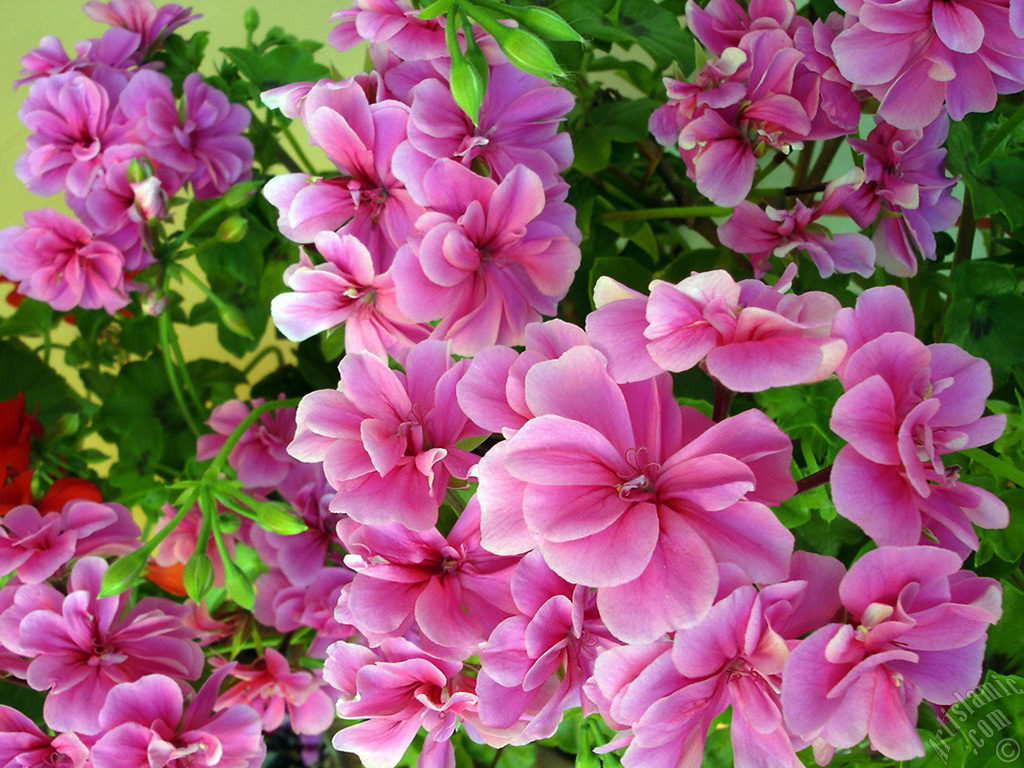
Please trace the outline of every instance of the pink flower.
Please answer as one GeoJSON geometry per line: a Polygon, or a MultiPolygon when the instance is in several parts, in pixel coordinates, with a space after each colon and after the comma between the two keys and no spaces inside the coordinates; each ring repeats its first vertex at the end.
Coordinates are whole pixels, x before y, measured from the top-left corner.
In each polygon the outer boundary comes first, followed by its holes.
{"type": "Polygon", "coordinates": [[[158,7],[150,0],[112,0],[106,4],[95,0],[90,0],[83,5],[83,11],[87,16],[95,21],[126,29],[140,35],[139,50],[141,59],[156,49],[168,35],[181,26],[193,20],[200,18],[202,14],[191,14],[191,7],[185,8],[173,3],[158,7]]]}
{"type": "Polygon", "coordinates": [[[476,174],[451,160],[438,160],[422,179],[429,211],[416,221],[417,236],[398,252],[393,270],[399,306],[414,321],[439,321],[434,336],[451,340],[454,354],[470,355],[492,344],[520,345],[527,324],[556,314],[557,306],[568,290],[581,259],[572,207],[565,203],[547,199],[541,177],[523,166],[517,166],[499,183],[476,174]]]}
{"type": "MultiPolygon", "coordinates": [[[[428,167],[433,159],[450,158],[469,168],[476,161],[488,169],[495,180],[500,180],[509,174],[516,165],[524,165],[546,180],[553,180],[558,173],[567,169],[572,161],[572,148],[568,133],[558,133],[558,125],[575,104],[572,95],[564,89],[551,86],[547,81],[525,73],[510,64],[502,64],[491,68],[486,92],[476,126],[454,102],[448,83],[434,78],[425,80],[410,91],[411,107],[407,143],[398,150],[397,162],[410,162],[404,152],[422,155],[418,162],[428,167]]],[[[419,174],[405,174],[406,182],[415,195],[424,196],[419,174]]]]}
{"type": "Polygon", "coordinates": [[[281,727],[287,715],[290,730],[299,734],[320,734],[334,722],[333,701],[323,689],[325,682],[308,671],[292,671],[286,658],[272,648],[266,648],[263,657],[251,665],[232,665],[230,676],[242,681],[232,686],[218,697],[214,709],[219,712],[241,704],[251,706],[260,715],[263,730],[268,733],[281,727]]]}
{"type": "Polygon", "coordinates": [[[804,553],[795,553],[791,579],[759,589],[743,584],[718,600],[701,623],[676,632],[673,642],[660,641],[644,646],[630,646],[611,650],[598,658],[595,675],[585,689],[599,704],[605,719],[628,731],[600,751],[627,744],[623,764],[635,768],[674,765],[696,768],[700,765],[705,741],[712,720],[732,705],[730,729],[736,768],[802,766],[794,752],[807,745],[786,730],[779,693],[783,670],[796,636],[829,620],[839,607],[837,588],[845,570],[837,560],[804,553]]]}
{"type": "Polygon", "coordinates": [[[44,209],[24,213],[25,225],[8,227],[0,232],[0,273],[19,284],[18,293],[48,303],[55,309],[66,312],[76,307],[87,309],[104,309],[111,314],[128,304],[124,278],[125,259],[123,253],[114,245],[104,240],[94,238],[90,230],[77,221],[52,209],[44,209]]]}
{"type": "Polygon", "coordinates": [[[298,174],[289,174],[272,179],[266,186],[264,195],[279,210],[278,227],[285,236],[297,242],[313,242],[319,232],[332,230],[355,236],[373,255],[375,272],[383,273],[390,267],[396,251],[414,231],[414,223],[422,211],[393,171],[392,162],[396,147],[406,139],[409,107],[392,99],[373,103],[359,80],[351,78],[340,83],[322,82],[312,87],[304,98],[301,117],[313,144],[320,147],[341,173],[340,177],[325,179],[298,174]]]}
{"type": "Polygon", "coordinates": [[[480,720],[490,727],[509,728],[525,719],[527,725],[515,742],[522,743],[551,736],[557,728],[565,710],[582,705],[586,716],[594,709],[582,692],[583,683],[592,675],[595,660],[605,649],[619,646],[599,618],[595,594],[585,587],[571,585],[560,578],[545,565],[538,551],[525,556],[517,567],[512,580],[512,592],[518,614],[506,619],[493,630],[480,654],[481,668],[477,678],[480,720]]]}
{"type": "Polygon", "coordinates": [[[779,29],[792,33],[798,23],[795,5],[789,0],[751,0],[748,10],[733,0],[711,0],[704,9],[691,0],[686,2],[686,19],[688,27],[707,49],[719,56],[728,48],[738,46],[743,37],[753,29],[779,29]]]}
{"type": "Polygon", "coordinates": [[[84,500],[68,502],[61,511],[42,515],[32,506],[20,506],[13,509],[0,519],[0,576],[16,570],[20,581],[29,584],[39,583],[49,578],[73,558],[89,554],[124,555],[138,547],[140,532],[128,509],[118,504],[100,504],[84,500]]]}
{"type": "Polygon", "coordinates": [[[415,621],[421,636],[438,647],[430,649],[433,654],[447,658],[469,656],[497,624],[515,612],[510,591],[512,571],[519,559],[494,555],[480,547],[479,504],[472,500],[446,538],[435,530],[415,532],[396,524],[361,526],[344,535],[344,545],[350,553],[344,563],[357,573],[339,607],[338,616],[368,637],[376,640],[404,635],[415,621]]]}
{"type": "Polygon", "coordinates": [[[72,570],[67,593],[59,612],[44,608],[32,611],[22,618],[18,629],[20,648],[32,658],[28,666],[27,681],[36,690],[50,690],[43,708],[47,724],[55,729],[90,734],[103,730],[99,714],[108,693],[118,683],[136,680],[149,673],[167,674],[179,678],[194,679],[199,676],[203,663],[203,653],[182,621],[186,609],[170,601],[159,598],[144,598],[124,614],[128,595],[97,598],[107,564],[99,558],[87,557],[78,561],[72,570]]]}
{"type": "MultiPolygon", "coordinates": [[[[152,559],[158,566],[165,567],[178,564],[185,565],[195,550],[202,524],[202,514],[197,503],[156,549],[152,559]]],[[[204,545],[206,553],[212,562],[215,586],[223,586],[223,561],[214,539],[211,535],[204,545]]],[[[241,528],[235,534],[224,534],[225,545],[229,555],[233,556],[237,539],[243,537],[251,523],[248,519],[243,519],[241,528]]],[[[161,509],[161,524],[165,523],[175,516],[178,510],[166,503],[161,509]]],[[[226,510],[222,507],[218,506],[218,514],[226,510]]]]}
{"type": "Polygon", "coordinates": [[[403,0],[356,0],[349,9],[338,11],[332,15],[332,21],[338,22],[328,37],[329,44],[338,50],[347,50],[364,41],[383,46],[401,58],[411,60],[444,58],[448,57],[443,28],[438,19],[418,19],[419,12],[403,0]]]}
{"type": "Polygon", "coordinates": [[[846,624],[830,624],[813,633],[792,651],[783,673],[782,704],[788,726],[807,741],[818,739],[835,748],[853,747],[867,736],[871,747],[898,761],[925,755],[916,727],[918,706],[922,699],[937,705],[955,704],[956,696],[975,687],[980,679],[986,629],[1001,617],[1001,589],[997,581],[960,570],[961,560],[954,553],[931,547],[883,547],[863,555],[843,578],[838,591],[849,618],[846,624]]]}
{"type": "MultiPolygon", "coordinates": [[[[265,413],[247,429],[228,455],[228,463],[236,472],[239,480],[247,490],[269,491],[279,487],[293,471],[304,472],[304,468],[289,455],[287,449],[295,434],[295,408],[279,408],[265,413]]],[[[231,400],[216,406],[207,424],[214,429],[215,434],[201,435],[197,441],[197,459],[201,461],[216,456],[228,438],[254,408],[263,404],[264,399],[256,399],[247,404],[239,400],[231,400]]]]}
{"type": "Polygon", "coordinates": [[[26,127],[32,132],[27,141],[28,147],[16,163],[16,174],[32,193],[47,196],[66,189],[73,196],[84,197],[102,170],[102,155],[105,150],[125,140],[130,124],[107,91],[98,83],[78,72],[68,72],[46,78],[33,84],[19,114],[26,127]]]}
{"type": "Polygon", "coordinates": [[[54,737],[46,735],[25,715],[7,706],[0,706],[0,768],[28,768],[32,766],[46,766],[50,768],[85,768],[89,767],[89,750],[76,733],[63,733],[54,737]]]}
{"type": "Polygon", "coordinates": [[[769,206],[764,210],[749,201],[740,202],[727,222],[719,227],[718,233],[723,244],[735,251],[750,255],[756,277],[768,272],[768,260],[773,255],[783,257],[795,250],[804,250],[814,263],[823,278],[835,272],[844,273],[855,272],[867,277],[874,273],[875,245],[865,236],[858,233],[845,233],[833,235],[816,220],[841,206],[843,202],[863,182],[863,173],[857,168],[844,176],[829,183],[820,201],[810,208],[798,199],[791,210],[781,210],[769,206]]]}
{"type": "Polygon", "coordinates": [[[179,682],[160,674],[148,675],[134,682],[121,683],[111,690],[99,713],[102,734],[91,751],[94,768],[151,768],[156,765],[172,768],[188,768],[201,765],[210,768],[257,768],[262,764],[266,751],[258,714],[247,705],[236,705],[222,711],[213,712],[217,692],[230,667],[216,671],[186,705],[179,682]]]}
{"type": "Polygon", "coordinates": [[[15,81],[15,87],[55,75],[71,72],[77,72],[93,80],[112,98],[116,98],[130,79],[129,71],[137,64],[133,59],[138,50],[140,36],[126,29],[116,28],[106,30],[100,38],[76,42],[76,58],[69,59],[59,39],[54,36],[46,36],[40,42],[40,46],[21,58],[21,78],[15,81]]]}
{"type": "Polygon", "coordinates": [[[1015,93],[1024,88],[1024,49],[1011,27],[1010,0],[945,0],[941,2],[917,0],[895,3],[888,0],[844,0],[838,4],[857,21],[835,39],[833,49],[839,69],[850,82],[866,87],[880,102],[879,115],[890,124],[903,129],[923,128],[934,121],[945,106],[953,120],[961,120],[967,112],[989,112],[994,108],[998,93],[1015,93]]]}
{"type": "Polygon", "coordinates": [[[830,427],[847,442],[836,458],[831,477],[833,499],[839,513],[855,522],[880,545],[911,545],[919,542],[922,526],[940,538],[941,543],[964,553],[979,546],[971,522],[985,528],[1003,528],[1009,520],[1006,505],[988,491],[958,482],[958,466],[946,467],[941,456],[994,441],[1005,429],[1005,415],[982,416],[992,385],[989,364],[950,344],[925,345],[907,333],[886,333],[864,344],[851,355],[841,376],[846,391],[834,406],[830,427]]]}
{"type": "Polygon", "coordinates": [[[420,531],[432,528],[450,477],[465,478],[478,458],[457,446],[461,440],[482,434],[456,405],[455,386],[464,373],[467,362],[453,363],[443,342],[425,341],[410,349],[403,374],[393,370],[377,357],[363,352],[344,357],[338,367],[341,378],[338,390],[320,390],[304,397],[298,408],[296,437],[287,450],[300,461],[323,462],[326,477],[337,492],[330,509],[343,512],[358,522],[369,524],[396,522],[420,531]]]}
{"type": "Polygon", "coordinates": [[[390,273],[376,274],[371,252],[355,236],[323,231],[314,236],[317,252],[326,259],[326,263],[314,266],[302,248],[300,262],[289,267],[284,276],[285,284],[295,292],[279,295],[272,300],[271,309],[275,324],[291,341],[299,341],[336,326],[344,325],[345,348],[347,353],[368,352],[386,360],[389,355],[401,360],[407,348],[427,338],[431,329],[424,324],[411,323],[398,308],[393,280],[390,273]]]}
{"type": "Polygon", "coordinates": [[[597,588],[598,606],[604,623],[618,639],[644,643],[667,631],[698,622],[708,611],[718,587],[718,562],[733,562],[758,581],[777,581],[787,573],[793,538],[762,502],[777,503],[793,492],[788,470],[790,442],[761,412],[749,411],[714,425],[697,412],[679,407],[671,396],[668,374],[636,384],[616,385],[606,371],[602,354],[582,345],[566,352],[558,359],[535,364],[526,379],[526,400],[535,416],[509,439],[490,450],[478,466],[484,547],[501,554],[516,554],[537,547],[552,570],[568,582],[597,588]]]}
{"type": "Polygon", "coordinates": [[[632,296],[624,286],[609,286],[603,276],[594,289],[598,309],[587,318],[588,332],[595,345],[609,356],[609,372],[619,382],[642,380],[655,372],[688,370],[702,361],[708,373],[732,391],[748,392],[821,380],[831,374],[842,359],[846,344],[829,336],[831,322],[841,305],[827,293],[812,292],[799,296],[784,293],[795,270],[795,266],[772,288],[755,279],[736,283],[724,270],[695,274],[675,285],[654,280],[649,299],[632,296]]]}
{"type": "Polygon", "coordinates": [[[336,711],[344,719],[367,719],[343,729],[334,736],[333,745],[337,750],[355,753],[367,768],[394,768],[421,728],[427,731],[423,748],[417,760],[417,768],[445,768],[454,764],[454,752],[449,740],[461,718],[475,712],[476,695],[466,688],[473,682],[462,674],[462,663],[433,658],[405,639],[386,640],[377,653],[364,647],[346,643],[337,643],[331,646],[325,668],[325,680],[343,694],[336,711]]]}
{"type": "Polygon", "coordinates": [[[841,204],[861,227],[869,227],[882,211],[900,216],[885,215],[878,225],[874,239],[878,264],[891,274],[904,277],[916,275],[918,253],[923,258],[934,260],[936,256],[935,232],[947,230],[955,224],[963,206],[950,192],[958,179],[945,176],[945,151],[942,147],[948,132],[949,120],[941,114],[932,124],[920,129],[897,129],[876,117],[876,126],[865,140],[850,140],[850,145],[863,154],[866,181],[841,204]]]}
{"type": "Polygon", "coordinates": [[[292,632],[303,627],[309,627],[317,631],[316,639],[311,642],[306,654],[313,658],[323,658],[329,645],[338,640],[345,640],[357,634],[356,629],[335,619],[335,611],[343,587],[351,582],[354,574],[346,568],[327,567],[317,569],[312,579],[299,584],[292,583],[283,571],[273,570],[258,577],[256,583],[256,600],[253,614],[260,623],[284,633],[292,632]]]}
{"type": "Polygon", "coordinates": [[[536,364],[545,360],[556,359],[567,350],[577,346],[591,346],[586,333],[575,325],[556,319],[540,323],[532,323],[525,328],[525,349],[521,354],[503,344],[484,348],[474,356],[466,373],[457,386],[457,393],[460,407],[480,427],[491,432],[508,435],[534,416],[525,400],[525,380],[530,369],[536,364]]]}
{"type": "Polygon", "coordinates": [[[132,79],[121,95],[121,105],[152,160],[168,166],[190,182],[197,199],[206,199],[220,195],[236,182],[250,178],[254,151],[251,142],[240,134],[249,126],[251,115],[243,105],[230,103],[226,95],[204,83],[198,73],[191,73],[184,81],[184,105],[180,112],[167,77],[152,70],[140,70],[132,79]]]}

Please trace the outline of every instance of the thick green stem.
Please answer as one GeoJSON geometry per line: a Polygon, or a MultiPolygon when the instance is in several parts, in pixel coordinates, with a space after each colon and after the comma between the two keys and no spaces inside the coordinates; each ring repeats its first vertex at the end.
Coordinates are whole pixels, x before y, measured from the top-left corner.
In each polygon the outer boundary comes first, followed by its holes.
{"type": "Polygon", "coordinates": [[[669,207],[628,211],[612,211],[599,215],[599,221],[649,220],[699,218],[706,218],[724,216],[732,213],[733,208],[714,206],[688,206],[686,207],[669,207]]]}
{"type": "Polygon", "coordinates": [[[281,350],[275,346],[269,346],[257,353],[242,370],[243,375],[247,377],[260,361],[267,356],[274,353],[278,359],[278,364],[283,367],[285,364],[285,359],[281,350]]]}
{"type": "Polygon", "coordinates": [[[165,311],[158,317],[158,327],[161,352],[169,384],[176,402],[189,429],[197,438],[200,434],[200,430],[192,415],[191,411],[185,399],[175,368],[175,363],[172,356],[172,348],[171,335],[173,334],[172,323],[169,312],[165,311]]]}

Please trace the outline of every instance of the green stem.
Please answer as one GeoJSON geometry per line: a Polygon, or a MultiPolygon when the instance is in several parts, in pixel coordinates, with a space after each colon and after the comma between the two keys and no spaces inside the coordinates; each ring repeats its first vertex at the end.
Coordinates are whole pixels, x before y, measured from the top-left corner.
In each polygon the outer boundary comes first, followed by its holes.
{"type": "Polygon", "coordinates": [[[610,211],[599,216],[599,221],[680,219],[693,218],[706,218],[724,216],[732,213],[733,209],[728,207],[710,206],[688,206],[684,207],[669,207],[628,211],[610,211]]]}
{"type": "Polygon", "coordinates": [[[308,174],[315,176],[319,175],[300,144],[292,133],[290,123],[283,125],[282,132],[286,140],[297,156],[308,174]]]}
{"type": "Polygon", "coordinates": [[[170,338],[173,332],[172,323],[169,312],[165,311],[158,317],[158,327],[161,351],[168,380],[171,390],[189,430],[198,438],[200,431],[185,400],[175,369],[175,364],[172,356],[170,338]]]}
{"type": "Polygon", "coordinates": [[[214,459],[211,465],[204,473],[203,479],[214,479],[226,463],[230,453],[251,425],[255,423],[264,413],[286,407],[296,407],[299,403],[301,398],[291,398],[293,399],[268,401],[253,409],[233,431],[214,459]]]}
{"type": "Polygon", "coordinates": [[[206,410],[198,394],[197,390],[189,372],[176,334],[172,323],[168,325],[170,330],[169,337],[172,352],[182,377],[182,383],[197,413],[205,415],[206,410]]]}

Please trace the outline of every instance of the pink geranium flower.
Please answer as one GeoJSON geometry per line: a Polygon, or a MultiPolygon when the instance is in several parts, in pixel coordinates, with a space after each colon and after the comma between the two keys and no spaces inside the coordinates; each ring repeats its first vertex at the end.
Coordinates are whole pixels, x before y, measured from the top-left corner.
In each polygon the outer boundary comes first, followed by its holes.
{"type": "Polygon", "coordinates": [[[189,181],[197,198],[204,199],[220,195],[236,182],[250,178],[254,152],[251,142],[240,134],[250,125],[251,114],[243,105],[230,103],[226,95],[203,82],[199,73],[191,73],[184,81],[183,106],[180,111],[173,94],[170,79],[157,72],[145,69],[137,72],[121,95],[121,106],[150,157],[176,171],[189,181]]]}
{"type": "Polygon", "coordinates": [[[29,584],[39,583],[49,578],[73,558],[89,554],[124,555],[138,547],[140,532],[128,509],[118,504],[100,504],[84,500],[68,502],[61,512],[53,512],[42,515],[33,506],[17,506],[0,519],[0,576],[16,570],[20,581],[29,584]]]}
{"type": "Polygon", "coordinates": [[[934,260],[936,256],[935,232],[947,230],[957,222],[963,204],[951,195],[957,178],[946,177],[945,170],[946,149],[941,148],[948,134],[949,119],[941,114],[933,123],[920,129],[897,129],[876,117],[876,126],[863,141],[851,139],[850,143],[864,158],[865,182],[842,202],[842,206],[861,227],[869,227],[883,210],[887,213],[879,223],[874,236],[877,263],[891,274],[904,277],[916,275],[918,257],[934,260]]]}
{"type": "Polygon", "coordinates": [[[434,164],[423,179],[427,212],[416,221],[417,236],[398,251],[393,271],[399,306],[414,321],[439,321],[434,335],[451,341],[454,354],[470,355],[492,344],[521,344],[526,325],[556,313],[558,302],[565,296],[580,261],[579,234],[574,222],[574,211],[568,204],[547,198],[541,177],[524,166],[517,166],[500,183],[476,174],[453,161],[442,158],[434,164]]]}
{"type": "Polygon", "coordinates": [[[33,84],[19,114],[26,127],[32,132],[27,141],[28,148],[16,163],[16,174],[31,192],[46,196],[65,190],[73,196],[84,197],[101,171],[104,151],[126,140],[129,129],[129,121],[114,99],[103,86],[81,73],[72,71],[42,79],[33,84]]]}
{"type": "Polygon", "coordinates": [[[202,16],[200,14],[191,14],[191,7],[185,8],[173,3],[163,5],[158,8],[151,0],[115,0],[105,3],[94,0],[90,0],[83,5],[83,11],[87,16],[95,21],[126,29],[139,35],[139,61],[157,48],[168,35],[181,26],[202,16]]]}
{"type": "Polygon", "coordinates": [[[772,255],[783,257],[794,251],[802,250],[811,258],[823,278],[835,273],[859,273],[866,278],[874,273],[875,247],[865,235],[858,233],[844,233],[833,235],[816,220],[837,209],[863,181],[863,171],[855,170],[829,183],[820,201],[810,208],[798,199],[791,210],[782,210],[767,206],[765,210],[748,201],[740,202],[727,222],[719,227],[718,234],[723,244],[735,251],[750,255],[756,277],[768,272],[768,260],[772,255]]]}
{"type": "Polygon", "coordinates": [[[587,330],[594,344],[609,356],[609,373],[619,382],[642,380],[663,370],[676,372],[686,370],[702,362],[708,373],[730,390],[746,392],[821,380],[831,374],[842,359],[846,344],[829,336],[832,319],[841,306],[832,296],[818,291],[799,295],[785,294],[796,268],[792,267],[774,287],[755,280],[736,282],[722,270],[695,274],[675,285],[660,281],[651,282],[649,300],[602,276],[595,287],[596,310],[587,319],[587,330]]]}
{"type": "Polygon", "coordinates": [[[490,450],[478,467],[484,546],[500,554],[514,554],[538,547],[549,567],[567,582],[596,587],[600,615],[613,635],[626,642],[643,642],[700,620],[709,610],[718,586],[718,562],[733,562],[758,581],[777,581],[787,573],[793,538],[762,502],[777,503],[794,491],[788,468],[791,447],[788,439],[761,413],[751,410],[715,425],[691,409],[681,409],[671,396],[671,379],[666,375],[635,384],[617,385],[607,373],[603,355],[583,345],[533,367],[526,378],[526,400],[536,416],[504,443],[490,450]]]}
{"type": "Polygon", "coordinates": [[[104,240],[95,238],[87,227],[73,219],[52,209],[44,209],[24,213],[25,225],[8,227],[0,232],[0,274],[19,284],[18,293],[47,303],[55,309],[66,312],[77,307],[88,309],[104,309],[111,314],[128,304],[124,275],[125,261],[123,253],[114,245],[104,240]]]}
{"type": "Polygon", "coordinates": [[[143,598],[125,613],[128,594],[97,598],[107,564],[98,557],[88,557],[78,561],[72,570],[67,593],[58,612],[45,608],[31,611],[21,619],[18,629],[20,649],[32,658],[27,668],[27,682],[36,690],[50,690],[43,708],[47,724],[58,730],[94,734],[103,730],[99,715],[107,695],[116,684],[136,680],[149,673],[167,674],[177,678],[196,679],[202,671],[203,653],[182,621],[187,610],[178,604],[159,598],[143,598]]]}
{"type": "Polygon", "coordinates": [[[548,568],[538,552],[532,552],[520,562],[512,579],[512,592],[517,613],[495,627],[480,655],[481,667],[477,680],[480,720],[488,726],[507,729],[522,721],[528,722],[522,733],[516,737],[516,744],[549,737],[554,733],[567,709],[582,705],[584,715],[590,714],[594,708],[582,691],[583,684],[592,674],[596,657],[605,650],[620,645],[611,636],[599,616],[595,596],[588,588],[567,583],[548,568]]]}
{"type": "Polygon", "coordinates": [[[916,0],[894,3],[887,0],[843,0],[838,4],[857,21],[835,39],[833,48],[840,71],[850,81],[869,90],[880,102],[879,115],[893,126],[905,129],[923,128],[937,119],[944,106],[954,120],[961,120],[967,112],[991,112],[1000,93],[1015,93],[1024,88],[1024,48],[1011,27],[1010,0],[946,0],[942,2],[916,0]]]}
{"type": "Polygon", "coordinates": [[[439,507],[450,477],[464,479],[478,458],[456,445],[462,440],[482,434],[458,407],[454,389],[468,362],[453,363],[443,342],[425,341],[409,350],[404,373],[390,369],[377,357],[363,352],[344,357],[338,367],[341,378],[338,390],[320,390],[304,397],[298,408],[296,437],[287,449],[297,460],[323,463],[326,477],[337,492],[330,509],[345,513],[358,522],[369,524],[397,522],[413,530],[427,530],[435,524],[439,507]]]}
{"type": "Polygon", "coordinates": [[[320,734],[334,722],[334,707],[332,699],[323,689],[325,682],[309,671],[292,671],[287,659],[272,648],[266,648],[263,657],[250,665],[237,664],[231,666],[230,676],[240,680],[217,698],[214,710],[220,712],[242,704],[252,707],[260,717],[263,730],[268,733],[282,727],[287,716],[289,729],[298,734],[320,734]]]}
{"type": "Polygon", "coordinates": [[[304,250],[300,249],[300,262],[289,267],[284,276],[285,284],[294,291],[277,296],[271,301],[271,311],[276,326],[292,341],[299,341],[343,324],[346,353],[368,352],[386,360],[388,356],[402,359],[407,348],[427,338],[431,330],[429,326],[410,322],[398,307],[391,273],[377,274],[371,253],[356,237],[325,230],[315,236],[316,251],[326,259],[326,263],[314,266],[304,250]]]}
{"type": "Polygon", "coordinates": [[[279,211],[278,227],[285,236],[299,243],[313,242],[319,232],[330,231],[353,235],[368,248],[374,258],[374,272],[383,274],[391,265],[395,252],[414,231],[414,223],[422,211],[393,171],[392,162],[396,147],[406,139],[409,107],[395,100],[374,101],[367,93],[361,81],[350,78],[340,83],[322,82],[315,85],[304,96],[301,116],[312,143],[322,149],[342,175],[327,179],[299,174],[287,174],[268,181],[264,194],[279,211]]]}
{"type": "Polygon", "coordinates": [[[50,768],[89,768],[90,750],[76,733],[62,733],[54,737],[47,735],[26,716],[10,707],[0,705],[0,768],[28,768],[32,766],[46,766],[50,768]]]}
{"type": "Polygon", "coordinates": [[[120,684],[111,690],[99,713],[102,734],[91,751],[94,768],[151,768],[156,765],[172,768],[188,768],[201,765],[205,768],[259,768],[265,756],[266,746],[261,733],[259,715],[249,706],[238,704],[222,711],[213,712],[218,689],[231,668],[223,668],[214,674],[186,704],[179,682],[160,674],[147,675],[137,681],[120,684]]]}
{"type": "Polygon", "coordinates": [[[931,547],[884,547],[865,554],[851,568],[840,584],[839,595],[848,613],[848,623],[827,625],[810,635],[790,655],[782,676],[782,704],[788,726],[807,741],[818,739],[833,748],[853,747],[867,736],[871,747],[898,761],[925,755],[916,727],[918,706],[922,700],[948,706],[979,683],[987,627],[1000,618],[1002,593],[998,582],[960,569],[961,561],[954,553],[931,547]]]}
{"type": "Polygon", "coordinates": [[[335,12],[331,20],[338,23],[330,33],[328,39],[329,44],[338,50],[345,51],[364,41],[383,46],[403,59],[412,60],[444,58],[448,55],[440,19],[419,19],[419,12],[403,0],[356,0],[351,8],[335,12]]]}
{"type": "Polygon", "coordinates": [[[454,751],[449,739],[463,717],[475,713],[476,697],[471,688],[472,680],[462,674],[462,663],[442,660],[432,657],[410,642],[400,638],[386,641],[377,652],[351,643],[337,643],[331,646],[325,668],[325,680],[343,694],[337,706],[338,715],[345,719],[367,719],[343,729],[334,736],[333,745],[337,750],[355,753],[367,768],[394,768],[421,728],[427,732],[416,768],[446,768],[454,764],[454,751]]]}
{"type": "Polygon", "coordinates": [[[515,612],[510,589],[512,572],[519,558],[496,556],[480,547],[479,504],[472,500],[446,538],[434,529],[416,533],[396,524],[361,526],[346,533],[343,544],[350,553],[344,564],[357,572],[339,608],[338,616],[375,640],[404,635],[415,623],[422,637],[437,646],[430,651],[439,656],[459,658],[473,654],[478,646],[497,624],[515,612]]]}

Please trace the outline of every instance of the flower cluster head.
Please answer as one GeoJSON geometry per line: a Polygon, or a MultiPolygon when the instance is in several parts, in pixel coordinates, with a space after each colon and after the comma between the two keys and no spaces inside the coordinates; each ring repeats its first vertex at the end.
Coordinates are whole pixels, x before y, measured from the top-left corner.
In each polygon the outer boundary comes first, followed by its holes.
{"type": "Polygon", "coordinates": [[[1011,0],[953,0],[892,3],[885,0],[845,0],[839,4],[847,13],[847,27],[833,41],[832,48],[839,71],[853,84],[867,89],[880,102],[878,114],[888,123],[902,129],[921,129],[932,123],[945,108],[954,120],[961,120],[968,112],[988,112],[994,109],[998,94],[1015,93],[1024,89],[1024,55],[1018,11],[1016,29],[1011,23],[1011,0]]]}
{"type": "Polygon", "coordinates": [[[771,148],[786,153],[808,140],[840,136],[856,129],[860,105],[847,87],[828,87],[836,82],[828,68],[828,53],[819,49],[822,35],[797,13],[791,0],[754,1],[746,11],[734,0],[712,0],[704,10],[691,1],[687,5],[687,20],[695,35],[715,57],[706,63],[692,84],[666,78],[669,102],[652,115],[649,128],[662,145],[677,145],[699,191],[718,205],[733,206],[743,200],[750,191],[758,158],[771,148]]]}
{"type": "Polygon", "coordinates": [[[521,344],[526,325],[554,314],[581,260],[573,208],[564,202],[568,189],[558,174],[572,163],[569,135],[557,131],[573,103],[570,93],[513,67],[485,34],[477,40],[488,61],[488,87],[476,123],[455,104],[448,79],[449,63],[442,19],[423,20],[402,0],[367,0],[337,14],[331,43],[342,50],[368,40],[375,65],[374,75],[285,86],[263,94],[264,103],[303,121],[312,143],[322,149],[339,173],[326,178],[295,173],[271,179],[264,193],[279,211],[278,226],[284,235],[300,243],[313,243],[326,264],[315,265],[310,249],[286,275],[286,283],[297,292],[275,300],[274,321],[291,338],[303,338],[342,323],[346,328],[346,350],[402,358],[407,348],[427,337],[451,341],[454,354],[468,355],[493,344],[521,344]]]}
{"type": "Polygon", "coordinates": [[[229,104],[227,96],[203,83],[197,72],[185,79],[183,108],[179,111],[170,79],[151,68],[148,60],[170,32],[196,17],[176,3],[157,7],[149,0],[116,0],[110,3],[88,2],[84,9],[89,16],[112,26],[101,38],[79,43],[76,58],[69,58],[56,38],[44,38],[40,48],[25,57],[22,83],[31,84],[20,115],[30,132],[26,149],[16,164],[16,174],[32,193],[47,196],[61,192],[78,221],[48,209],[27,213],[25,226],[9,227],[0,234],[0,273],[19,284],[19,292],[64,311],[77,307],[114,311],[128,304],[126,275],[153,263],[146,221],[166,217],[166,201],[189,183],[197,199],[217,196],[250,175],[254,148],[242,134],[251,119],[246,107],[229,104]],[[62,233],[57,239],[41,236],[40,228],[62,233]]]}
{"type": "Polygon", "coordinates": [[[841,582],[838,591],[849,620],[824,626],[802,641],[790,655],[783,672],[781,697],[789,729],[808,741],[822,740],[827,757],[833,748],[851,747],[868,737],[872,748],[895,760],[907,760],[925,755],[916,727],[918,707],[922,700],[939,705],[953,705],[959,692],[972,690],[979,683],[987,628],[1001,617],[1001,592],[998,582],[961,569],[961,560],[954,553],[933,547],[883,547],[868,553],[855,562],[841,582]]]}

